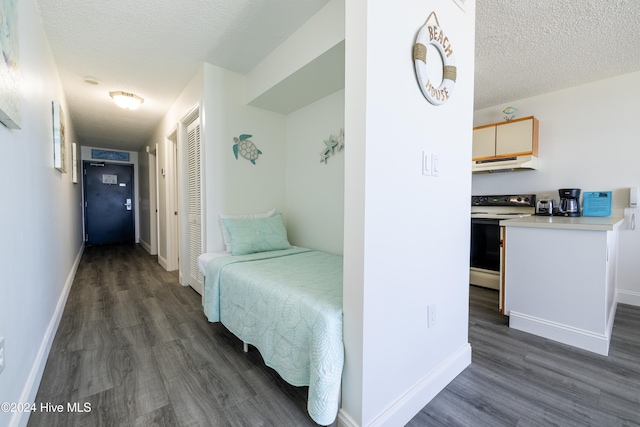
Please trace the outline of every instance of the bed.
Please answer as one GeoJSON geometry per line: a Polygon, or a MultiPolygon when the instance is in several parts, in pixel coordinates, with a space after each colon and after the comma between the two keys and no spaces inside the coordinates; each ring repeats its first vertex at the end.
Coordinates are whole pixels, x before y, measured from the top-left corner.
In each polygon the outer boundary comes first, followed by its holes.
{"type": "Polygon", "coordinates": [[[210,322],[220,322],[246,344],[251,344],[259,350],[266,365],[276,370],[283,379],[293,386],[309,386],[307,409],[311,418],[321,426],[333,423],[338,411],[344,354],[342,335],[342,256],[299,247],[293,247],[287,243],[274,244],[272,237],[265,236],[264,222],[268,222],[267,235],[285,224],[279,219],[265,221],[257,220],[241,223],[230,220],[223,222],[231,232],[231,253],[207,253],[198,257],[198,265],[205,277],[203,301],[205,314],[210,322]],[[254,248],[245,252],[240,241],[246,237],[254,248]],[[235,226],[251,229],[248,237],[235,226]],[[268,241],[266,250],[262,241],[255,248],[255,239],[268,241]]]}

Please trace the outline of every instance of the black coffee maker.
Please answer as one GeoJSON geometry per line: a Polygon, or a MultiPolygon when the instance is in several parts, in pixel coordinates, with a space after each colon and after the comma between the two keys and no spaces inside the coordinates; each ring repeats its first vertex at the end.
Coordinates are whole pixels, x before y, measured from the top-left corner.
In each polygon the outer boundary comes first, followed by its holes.
{"type": "Polygon", "coordinates": [[[577,217],[581,216],[580,201],[580,197],[581,189],[559,189],[560,202],[558,208],[558,215],[563,216],[573,217],[577,217]]]}

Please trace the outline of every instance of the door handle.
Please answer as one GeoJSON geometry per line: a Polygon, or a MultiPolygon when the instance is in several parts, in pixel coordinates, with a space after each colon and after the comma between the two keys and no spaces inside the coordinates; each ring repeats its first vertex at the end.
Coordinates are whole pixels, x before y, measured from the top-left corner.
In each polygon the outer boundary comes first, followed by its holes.
{"type": "Polygon", "coordinates": [[[128,198],[127,200],[126,198],[126,203],[122,204],[127,207],[125,208],[129,211],[130,211],[132,207],[132,199],[128,198]]]}

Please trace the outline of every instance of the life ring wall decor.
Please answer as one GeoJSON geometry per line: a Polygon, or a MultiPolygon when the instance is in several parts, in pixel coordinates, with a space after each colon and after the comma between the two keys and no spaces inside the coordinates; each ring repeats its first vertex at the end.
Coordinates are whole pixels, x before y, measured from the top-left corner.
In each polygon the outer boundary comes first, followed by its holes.
{"type": "Polygon", "coordinates": [[[416,75],[422,92],[428,101],[434,105],[442,105],[449,99],[453,92],[457,76],[457,71],[453,49],[449,40],[441,29],[435,12],[431,12],[425,23],[419,32],[413,50],[413,56],[416,75]],[[433,86],[427,72],[427,45],[432,45],[439,51],[443,64],[443,76],[442,83],[437,87],[433,86]],[[428,24],[432,16],[435,20],[435,24],[428,24]]]}

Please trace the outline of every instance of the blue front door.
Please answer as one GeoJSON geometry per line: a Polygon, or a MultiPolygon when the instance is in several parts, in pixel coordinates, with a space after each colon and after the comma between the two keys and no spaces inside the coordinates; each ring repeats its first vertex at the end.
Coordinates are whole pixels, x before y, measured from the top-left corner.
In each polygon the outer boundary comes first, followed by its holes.
{"type": "Polygon", "coordinates": [[[93,244],[134,243],[133,172],[133,165],[90,161],[83,161],[84,179],[85,207],[85,238],[86,244],[93,244]]]}

